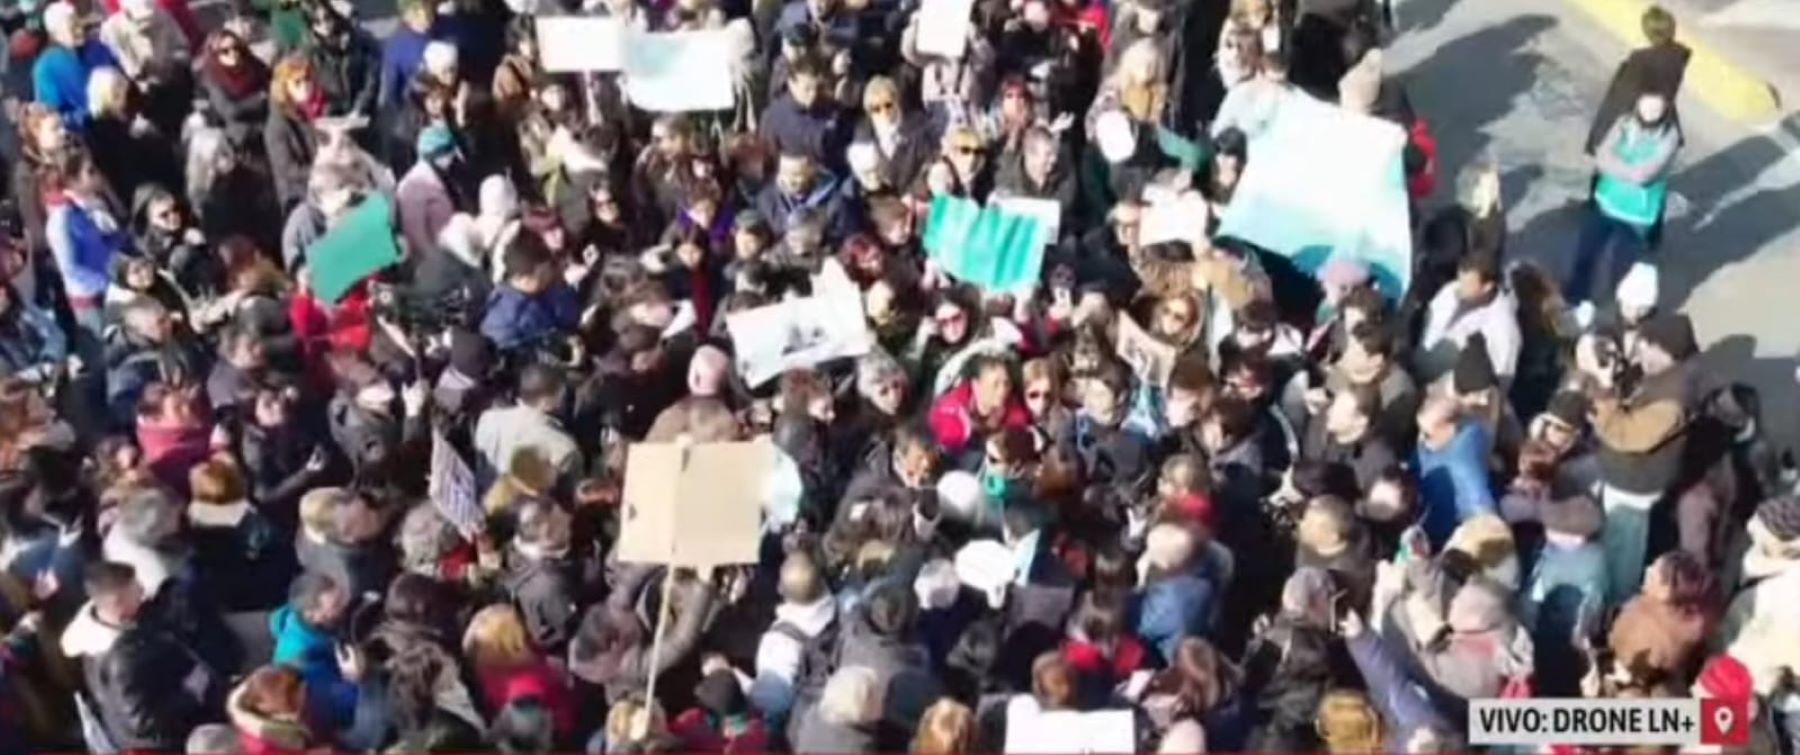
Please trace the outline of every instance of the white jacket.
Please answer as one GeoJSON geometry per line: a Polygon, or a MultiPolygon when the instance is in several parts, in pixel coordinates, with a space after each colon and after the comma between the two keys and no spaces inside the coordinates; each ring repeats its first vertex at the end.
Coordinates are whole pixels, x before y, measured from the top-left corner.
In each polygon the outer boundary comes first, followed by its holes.
{"type": "Polygon", "coordinates": [[[1454,367],[1457,352],[1472,334],[1481,333],[1485,338],[1488,355],[1496,373],[1503,385],[1510,384],[1521,347],[1521,336],[1517,318],[1517,305],[1510,292],[1504,288],[1498,289],[1492,301],[1481,307],[1456,315],[1460,303],[1452,281],[1440,289],[1430,302],[1415,364],[1421,384],[1429,384],[1454,367]]]}

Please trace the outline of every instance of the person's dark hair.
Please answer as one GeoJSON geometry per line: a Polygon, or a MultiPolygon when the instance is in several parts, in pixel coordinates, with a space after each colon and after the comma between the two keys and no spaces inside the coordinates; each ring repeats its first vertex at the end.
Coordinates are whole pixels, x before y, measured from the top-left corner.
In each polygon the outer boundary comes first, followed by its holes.
{"type": "Polygon", "coordinates": [[[1137,577],[1135,560],[1131,554],[1116,543],[1109,542],[1095,549],[1091,569],[1094,593],[1109,592],[1122,596],[1127,596],[1135,589],[1137,577]]]}
{"type": "Polygon", "coordinates": [[[1473,249],[1458,262],[1457,269],[1458,273],[1474,273],[1485,283],[1496,283],[1500,280],[1501,270],[1500,260],[1497,254],[1490,250],[1484,249],[1473,249]]]}
{"type": "Polygon", "coordinates": [[[521,402],[534,403],[559,397],[565,388],[565,377],[561,369],[555,366],[532,362],[521,369],[518,384],[518,396],[521,402]]]}
{"type": "Polygon", "coordinates": [[[534,233],[519,233],[514,236],[503,252],[502,259],[509,276],[526,276],[538,274],[543,267],[551,263],[553,256],[540,236],[534,233]]]}
{"type": "Polygon", "coordinates": [[[1170,388],[1200,393],[1208,391],[1216,385],[1216,378],[1204,355],[1200,354],[1185,354],[1176,360],[1170,372],[1169,382],[1170,388]]]}
{"type": "Polygon", "coordinates": [[[1211,416],[1217,422],[1228,442],[1236,442],[1249,436],[1254,430],[1257,422],[1256,411],[1248,402],[1234,396],[1224,396],[1214,403],[1211,409],[1211,416]]]}
{"type": "Polygon", "coordinates": [[[293,608],[302,613],[306,613],[315,610],[327,595],[341,588],[331,576],[315,571],[307,571],[295,578],[288,590],[289,601],[293,608]]]}
{"type": "Polygon", "coordinates": [[[71,146],[56,154],[52,172],[54,185],[62,187],[70,186],[86,169],[93,168],[97,170],[97,166],[91,154],[84,148],[77,146],[71,146]]]}
{"type": "Polygon", "coordinates": [[[815,55],[808,54],[800,57],[789,64],[788,77],[790,81],[804,76],[819,79],[827,78],[828,67],[825,61],[815,55]]]}
{"type": "Polygon", "coordinates": [[[1212,150],[1215,157],[1222,156],[1235,158],[1241,166],[1246,162],[1248,151],[1248,138],[1243,131],[1234,126],[1223,129],[1212,138],[1212,150]]]}
{"type": "Polygon", "coordinates": [[[1210,642],[1197,636],[1181,639],[1167,668],[1152,678],[1148,692],[1176,695],[1186,702],[1190,713],[1201,718],[1222,702],[1228,700],[1240,683],[1241,673],[1210,642]]]}
{"type": "Polygon", "coordinates": [[[1718,584],[1716,576],[1704,562],[1687,551],[1672,550],[1658,560],[1662,563],[1663,575],[1669,587],[1668,604],[1685,614],[1697,614],[1709,611],[1717,600],[1718,584]]]}
{"type": "Polygon", "coordinates": [[[548,753],[555,745],[554,721],[550,711],[539,697],[527,695],[512,700],[496,713],[489,732],[491,744],[502,753],[548,753]]]}
{"type": "Polygon", "coordinates": [[[1273,387],[1274,377],[1274,366],[1267,357],[1246,352],[1239,352],[1228,359],[1223,369],[1226,376],[1239,376],[1250,379],[1257,385],[1267,388],[1273,387]]]}
{"type": "Polygon", "coordinates": [[[1010,378],[1012,364],[1008,358],[1002,355],[985,353],[976,355],[969,359],[963,374],[970,379],[975,379],[993,370],[999,370],[1007,372],[1010,378]]]}
{"type": "Polygon", "coordinates": [[[91,598],[109,597],[121,593],[136,582],[136,573],[134,568],[127,564],[111,561],[103,561],[90,564],[84,569],[83,580],[86,593],[91,598]]]}
{"type": "Polygon", "coordinates": [[[1237,328],[1241,330],[1271,330],[1277,327],[1279,323],[1279,312],[1274,302],[1263,298],[1257,298],[1245,304],[1236,314],[1237,328]]]}
{"type": "Polygon", "coordinates": [[[1385,323],[1372,320],[1365,320],[1351,329],[1348,334],[1368,356],[1392,357],[1395,340],[1393,330],[1385,323]]]}
{"type": "Polygon", "coordinates": [[[901,637],[910,629],[918,612],[917,599],[911,585],[890,580],[879,583],[868,596],[867,614],[870,625],[877,631],[888,637],[901,637]]]}
{"type": "Polygon", "coordinates": [[[403,573],[389,585],[384,603],[386,617],[392,620],[433,627],[438,627],[448,614],[446,598],[439,583],[428,577],[411,573],[403,573]]]}
{"type": "Polygon", "coordinates": [[[1677,22],[1674,16],[1667,10],[1659,5],[1653,5],[1642,14],[1640,23],[1642,32],[1652,46],[1661,46],[1673,42],[1676,36],[1677,28],[1677,22]]]}
{"type": "Polygon", "coordinates": [[[1126,631],[1125,620],[1126,607],[1124,597],[1116,592],[1091,590],[1082,599],[1071,620],[1073,627],[1090,642],[1107,642],[1115,639],[1126,631]]]}

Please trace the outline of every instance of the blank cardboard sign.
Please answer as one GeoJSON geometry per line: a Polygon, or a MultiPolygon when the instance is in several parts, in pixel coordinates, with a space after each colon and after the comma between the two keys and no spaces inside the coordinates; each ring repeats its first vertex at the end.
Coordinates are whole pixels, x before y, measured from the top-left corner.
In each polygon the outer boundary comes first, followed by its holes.
{"type": "Polygon", "coordinates": [[[773,446],[763,441],[686,445],[675,443],[636,443],[628,451],[623,494],[622,528],[618,548],[621,561],[699,567],[758,562],[762,531],[762,500],[766,480],[773,463],[773,446]]]}

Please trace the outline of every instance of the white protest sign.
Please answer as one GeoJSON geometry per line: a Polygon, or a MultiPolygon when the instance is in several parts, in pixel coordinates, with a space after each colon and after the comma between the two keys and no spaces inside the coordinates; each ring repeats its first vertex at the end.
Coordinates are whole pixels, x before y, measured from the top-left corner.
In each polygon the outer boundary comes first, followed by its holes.
{"type": "Polygon", "coordinates": [[[961,58],[964,53],[972,26],[972,12],[974,0],[924,0],[915,16],[917,22],[915,47],[920,53],[954,59],[961,58]]]}
{"type": "Polygon", "coordinates": [[[632,32],[625,35],[624,78],[626,95],[633,105],[651,112],[680,112],[725,110],[734,107],[736,74],[733,63],[734,45],[731,37],[724,29],[659,33],[632,32]]]}
{"type": "Polygon", "coordinates": [[[1245,171],[1221,220],[1217,235],[1236,237],[1293,260],[1298,268],[1314,274],[1332,257],[1342,256],[1361,261],[1370,268],[1382,293],[1397,298],[1409,284],[1412,265],[1412,237],[1403,163],[1406,133],[1390,122],[1298,96],[1284,103],[1264,132],[1250,142],[1245,171]]]}
{"type": "Polygon", "coordinates": [[[1095,753],[1121,754],[1138,752],[1133,712],[1127,710],[1109,710],[1089,712],[1065,711],[1036,712],[1026,715],[1022,721],[1013,722],[1014,708],[1009,706],[1004,748],[1008,754],[1095,753]]]}
{"type": "Polygon", "coordinates": [[[758,562],[762,537],[763,502],[776,448],[765,440],[747,442],[688,445],[684,443],[636,443],[629,446],[622,495],[621,531],[617,548],[620,561],[702,567],[758,562]]]}
{"type": "Polygon", "coordinates": [[[1012,196],[992,199],[989,204],[997,206],[1009,211],[1035,218],[1043,228],[1045,242],[1047,246],[1053,246],[1059,238],[1060,224],[1063,211],[1062,205],[1054,200],[1012,196]]]}
{"type": "Polygon", "coordinates": [[[1178,353],[1174,346],[1157,340],[1142,328],[1129,314],[1119,317],[1115,343],[1115,352],[1132,370],[1139,379],[1153,386],[1162,387],[1166,385],[1178,353]]]}
{"type": "Polygon", "coordinates": [[[736,348],[735,358],[740,375],[752,386],[760,385],[790,369],[812,366],[828,360],[863,355],[874,345],[863,313],[861,293],[836,260],[827,260],[813,280],[813,296],[726,315],[726,325],[736,348]]]}
{"type": "Polygon", "coordinates": [[[1208,237],[1209,207],[1200,192],[1190,190],[1178,192],[1163,188],[1158,191],[1145,191],[1147,201],[1140,219],[1139,230],[1139,244],[1147,245],[1170,241],[1179,241],[1195,244],[1208,237]]]}
{"type": "Polygon", "coordinates": [[[485,515],[478,502],[477,489],[473,472],[457,451],[440,432],[433,430],[432,438],[431,467],[427,493],[440,511],[465,539],[473,541],[485,529],[485,515]]]}
{"type": "Polygon", "coordinates": [[[552,73],[613,72],[622,70],[625,65],[625,27],[618,18],[590,16],[540,16],[535,25],[539,54],[545,71],[552,73]]]}

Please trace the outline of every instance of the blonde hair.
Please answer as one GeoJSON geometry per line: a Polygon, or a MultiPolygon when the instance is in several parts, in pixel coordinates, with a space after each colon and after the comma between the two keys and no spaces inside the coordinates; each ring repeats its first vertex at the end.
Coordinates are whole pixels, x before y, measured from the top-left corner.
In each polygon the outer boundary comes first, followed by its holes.
{"type": "Polygon", "coordinates": [[[839,725],[861,725],[871,723],[880,718],[883,704],[880,679],[874,670],[864,666],[846,666],[833,673],[827,681],[818,704],[819,713],[826,722],[839,725]]]}
{"type": "Polygon", "coordinates": [[[298,54],[289,54],[278,62],[274,68],[270,82],[270,100],[272,105],[285,110],[292,109],[296,104],[290,98],[289,90],[292,84],[301,80],[310,80],[313,76],[313,66],[309,59],[298,54]]]}
{"type": "Polygon", "coordinates": [[[336,487],[316,488],[304,494],[298,503],[299,517],[303,529],[314,534],[322,535],[332,532],[336,527],[336,509],[348,499],[348,493],[344,488],[336,487]]]}
{"type": "Polygon", "coordinates": [[[1327,693],[1320,701],[1316,722],[1319,735],[1330,753],[1361,753],[1376,752],[1384,749],[1382,721],[1365,694],[1356,690],[1338,689],[1327,693]]]}
{"type": "Polygon", "coordinates": [[[1143,38],[1132,43],[1121,53],[1116,71],[1122,83],[1135,83],[1144,84],[1161,83],[1164,78],[1167,66],[1167,62],[1161,50],[1153,38],[1143,38]]]}
{"type": "Polygon", "coordinates": [[[215,457],[192,468],[189,473],[190,497],[196,503],[219,505],[234,503],[243,499],[246,494],[244,478],[234,461],[226,457],[215,457]]]}
{"type": "Polygon", "coordinates": [[[471,619],[463,637],[462,646],[464,654],[476,669],[509,667],[521,665],[534,659],[536,655],[520,613],[513,605],[497,602],[480,610],[471,619]]]}
{"type": "Polygon", "coordinates": [[[90,114],[96,117],[112,115],[123,115],[129,88],[127,79],[123,73],[116,68],[109,66],[101,66],[90,73],[86,87],[86,92],[90,114]]]}
{"type": "Polygon", "coordinates": [[[968,706],[950,698],[943,698],[932,704],[924,713],[919,723],[911,748],[912,753],[962,753],[971,749],[975,725],[973,712],[968,706]]]}
{"type": "Polygon", "coordinates": [[[900,99],[899,88],[892,78],[884,76],[874,76],[864,86],[862,100],[863,107],[867,109],[878,102],[889,102],[898,107],[900,99]]]}

